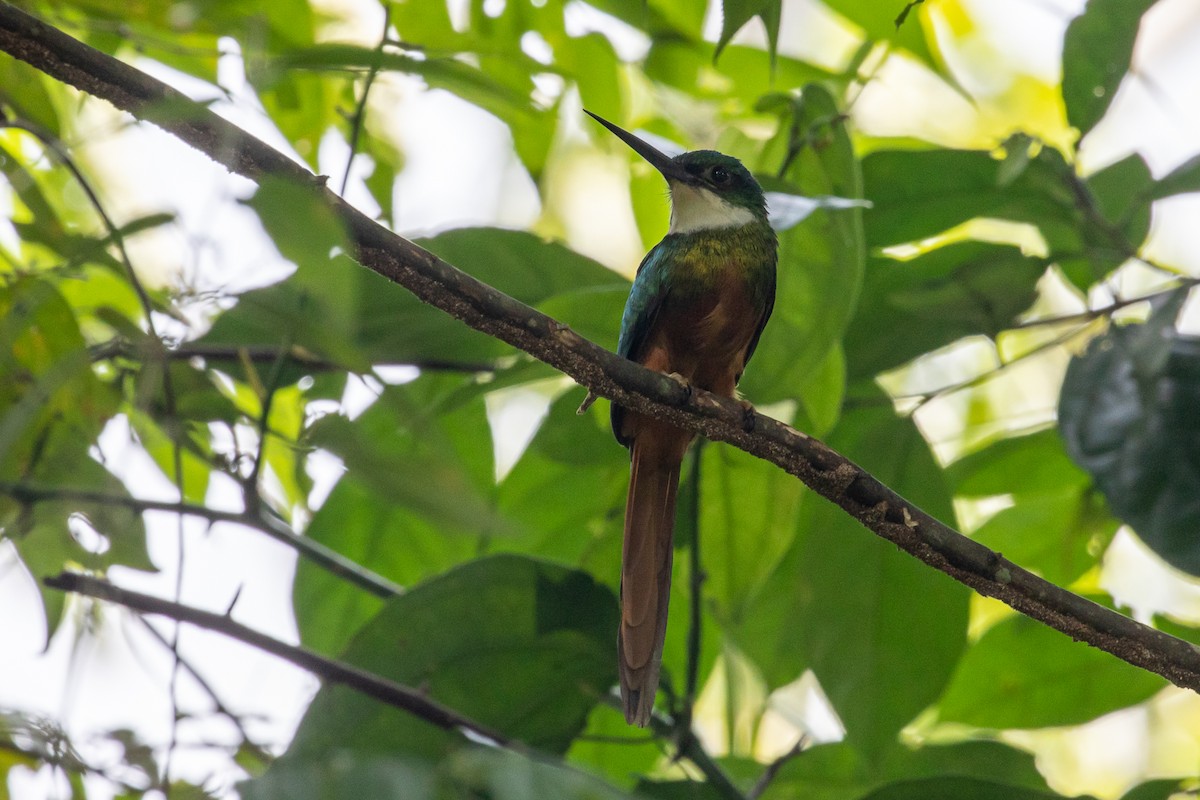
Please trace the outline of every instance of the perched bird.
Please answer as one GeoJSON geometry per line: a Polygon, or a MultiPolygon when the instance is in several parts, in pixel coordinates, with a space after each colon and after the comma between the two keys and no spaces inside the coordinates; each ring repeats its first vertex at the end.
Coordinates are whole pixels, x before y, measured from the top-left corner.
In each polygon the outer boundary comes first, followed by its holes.
{"type": "MultiPolygon", "coordinates": [[[[618,353],[644,366],[673,375],[692,386],[731,397],[771,313],[775,297],[777,240],[768,220],[764,191],[738,159],[706,149],[669,157],[641,139],[594,114],[588,113],[656,168],[667,181],[672,196],[669,233],[642,259],[622,316],[618,353]]],[[[672,540],[681,463],[694,434],[613,404],[611,416],[614,435],[631,451],[631,473],[625,518],[621,574],[621,617],[618,640],[621,693],[627,722],[644,727],[649,721],[657,689],[666,629],[672,572],[672,540]]]]}

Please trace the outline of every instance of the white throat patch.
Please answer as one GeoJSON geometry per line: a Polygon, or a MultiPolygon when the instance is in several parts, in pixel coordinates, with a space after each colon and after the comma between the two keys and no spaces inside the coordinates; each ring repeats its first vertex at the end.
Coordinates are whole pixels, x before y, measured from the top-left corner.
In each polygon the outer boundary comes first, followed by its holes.
{"type": "Polygon", "coordinates": [[[709,189],[672,181],[671,188],[672,203],[669,232],[683,234],[706,230],[740,227],[756,220],[752,211],[731,204],[709,189]]]}

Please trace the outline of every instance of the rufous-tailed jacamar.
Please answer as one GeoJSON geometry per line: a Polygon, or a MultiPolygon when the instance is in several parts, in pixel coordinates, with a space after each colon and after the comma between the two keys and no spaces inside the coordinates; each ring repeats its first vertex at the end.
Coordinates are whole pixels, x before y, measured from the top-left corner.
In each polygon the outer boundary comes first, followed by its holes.
{"type": "MultiPolygon", "coordinates": [[[[665,176],[672,196],[669,233],[642,259],[622,316],[618,353],[642,365],[675,376],[690,385],[731,398],[773,309],[776,281],[777,239],[769,224],[764,191],[738,159],[706,149],[669,157],[638,137],[588,112],[665,176]]],[[[631,450],[631,475],[625,516],[621,574],[621,617],[618,639],[620,685],[626,721],[645,727],[653,709],[665,638],[672,571],[672,538],[681,462],[694,434],[613,404],[611,416],[614,436],[631,450]]]]}

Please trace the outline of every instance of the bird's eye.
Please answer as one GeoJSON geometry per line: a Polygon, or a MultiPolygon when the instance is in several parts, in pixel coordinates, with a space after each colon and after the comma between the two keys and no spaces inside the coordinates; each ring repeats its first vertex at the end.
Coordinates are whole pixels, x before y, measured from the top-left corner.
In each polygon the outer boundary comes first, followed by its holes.
{"type": "Polygon", "coordinates": [[[730,174],[724,168],[716,167],[711,171],[711,179],[715,184],[722,185],[727,184],[730,179],[730,174]]]}

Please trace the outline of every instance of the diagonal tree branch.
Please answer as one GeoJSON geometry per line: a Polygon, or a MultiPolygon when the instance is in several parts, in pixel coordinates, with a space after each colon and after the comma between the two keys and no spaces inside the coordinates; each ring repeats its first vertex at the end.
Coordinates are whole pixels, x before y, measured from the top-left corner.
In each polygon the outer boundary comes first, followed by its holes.
{"type": "Polygon", "coordinates": [[[478,281],[374,222],[326,189],[325,180],[175,90],[132,67],[87,46],[6,3],[0,2],[0,48],[51,76],[164,128],[237,173],[255,180],[269,174],[306,185],[342,218],[357,249],[355,256],[364,265],[467,324],[540,359],[595,392],[634,410],[730,444],[779,466],[846,511],[874,533],[984,595],[995,597],[1034,619],[1189,689],[1200,691],[1200,650],[1187,642],[1141,624],[1043,580],[928,515],[835,451],[782,423],[755,413],[752,430],[746,430],[741,404],[698,390],[689,393],[673,380],[612,354],[547,316],[478,281]]]}
{"type": "Polygon", "coordinates": [[[402,709],[446,730],[466,731],[494,742],[498,745],[526,752],[521,744],[435,701],[418,691],[343,662],[328,658],[306,648],[287,644],[241,624],[229,617],[121,588],[101,579],[77,573],[65,572],[45,579],[45,585],[58,590],[77,593],[124,606],[142,614],[156,615],[221,633],[276,656],[316,675],[326,681],[343,684],[394,707],[402,709]]]}

